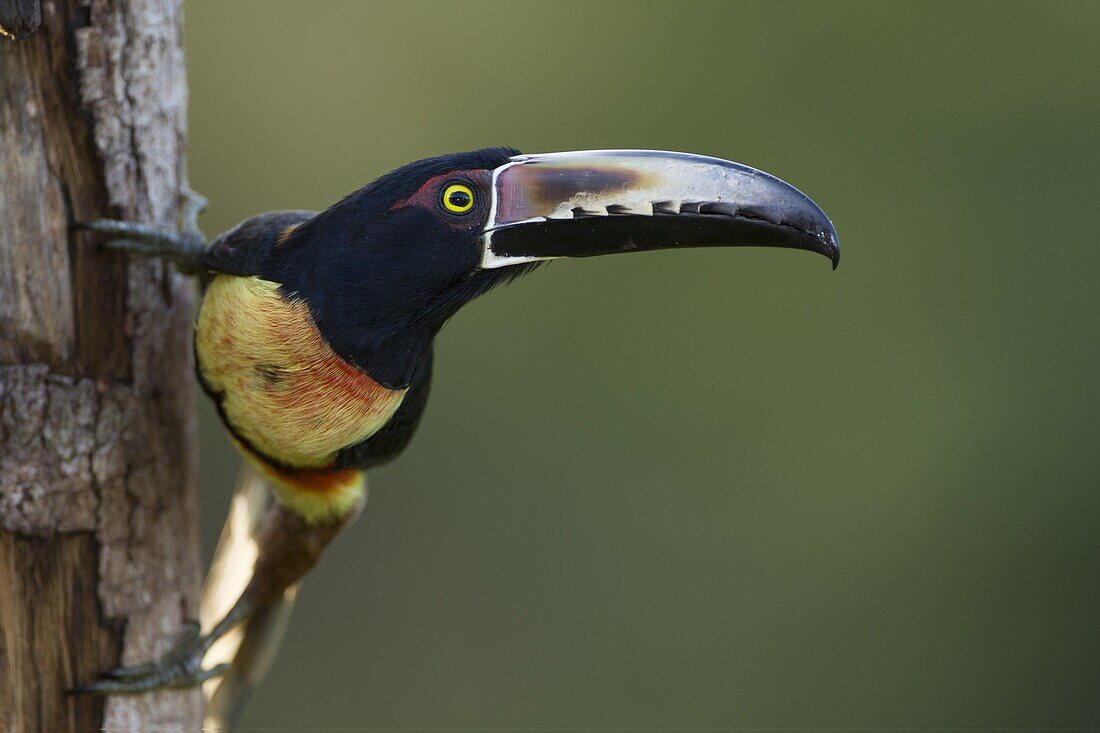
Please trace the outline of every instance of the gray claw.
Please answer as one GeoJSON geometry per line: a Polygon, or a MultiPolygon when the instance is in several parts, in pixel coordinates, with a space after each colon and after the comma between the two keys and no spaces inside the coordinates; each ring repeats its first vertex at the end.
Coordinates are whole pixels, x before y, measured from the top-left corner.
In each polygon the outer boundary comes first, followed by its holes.
{"type": "Polygon", "coordinates": [[[103,242],[100,246],[106,249],[133,252],[148,256],[157,256],[166,257],[174,261],[182,272],[195,273],[201,269],[201,262],[205,247],[205,239],[193,222],[179,234],[162,230],[137,222],[102,219],[88,222],[80,222],[76,224],[78,228],[115,236],[116,238],[103,242]]]}
{"type": "Polygon", "coordinates": [[[200,635],[201,629],[201,625],[198,621],[190,620],[184,622],[185,628],[180,640],[174,648],[193,643],[200,635]]]}
{"type": "Polygon", "coordinates": [[[198,686],[209,679],[220,676],[229,671],[231,665],[223,662],[209,669],[193,668],[186,664],[174,664],[162,666],[155,664],[139,666],[151,668],[140,676],[123,676],[117,675],[125,669],[135,670],[140,667],[122,668],[106,674],[105,678],[93,683],[75,686],[69,690],[69,694],[137,694],[161,688],[186,688],[198,686]]]}
{"type": "Polygon", "coordinates": [[[185,222],[192,221],[206,210],[209,202],[205,197],[189,188],[185,187],[181,189],[181,196],[184,200],[183,206],[181,214],[185,222]]]}
{"type": "Polygon", "coordinates": [[[197,218],[207,206],[207,199],[190,189],[185,188],[180,191],[181,201],[179,212],[179,233],[163,230],[138,222],[104,219],[76,223],[76,228],[94,231],[116,237],[100,245],[107,249],[129,251],[149,256],[166,257],[174,261],[182,272],[194,274],[200,271],[206,240],[197,223],[197,218]]]}
{"type": "Polygon", "coordinates": [[[153,673],[156,669],[157,665],[154,663],[145,663],[143,664],[117,668],[103,673],[104,679],[119,680],[124,680],[138,678],[153,673]]]}
{"type": "Polygon", "coordinates": [[[214,642],[251,613],[251,605],[242,597],[220,622],[206,636],[200,635],[200,624],[189,622],[180,640],[157,662],[118,668],[104,673],[102,678],[96,682],[76,686],[69,690],[70,694],[94,693],[101,694],[134,694],[160,688],[173,688],[198,686],[208,679],[222,675],[230,669],[231,664],[220,664],[208,669],[201,668],[203,658],[214,642]]]}
{"type": "Polygon", "coordinates": [[[153,256],[165,254],[164,250],[150,243],[127,239],[111,239],[103,242],[100,246],[103,249],[119,251],[128,251],[153,256]]]}
{"type": "Polygon", "coordinates": [[[166,653],[161,662],[147,663],[113,669],[104,673],[104,678],[115,680],[126,680],[144,676],[155,673],[159,667],[167,666],[171,663],[181,663],[186,665],[189,657],[197,652],[201,654],[206,652],[200,637],[201,626],[198,622],[188,621],[185,629],[178,642],[166,653]]]}
{"type": "Polygon", "coordinates": [[[200,670],[197,676],[197,684],[200,684],[209,679],[221,676],[229,672],[232,666],[231,663],[220,663],[209,669],[204,670],[200,670]]]}

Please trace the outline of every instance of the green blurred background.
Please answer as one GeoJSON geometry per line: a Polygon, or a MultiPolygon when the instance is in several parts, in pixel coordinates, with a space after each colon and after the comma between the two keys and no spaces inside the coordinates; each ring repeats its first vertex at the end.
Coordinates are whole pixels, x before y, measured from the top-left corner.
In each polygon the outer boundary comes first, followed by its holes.
{"type": "MultiPolygon", "coordinates": [[[[202,223],[211,235],[262,209],[324,207],[385,171],[424,156],[505,143],[529,152],[640,146],[705,153],[755,165],[794,183],[822,204],[840,231],[845,259],[836,274],[820,256],[780,250],[699,250],[560,262],[467,307],[440,335],[433,397],[419,434],[401,460],[373,473],[368,509],[309,578],[283,652],[243,721],[250,728],[418,728],[1084,727],[1100,725],[1100,461],[1097,216],[1100,112],[1100,4],[656,3],[401,3],[190,0],[186,9],[191,91],[190,171],[193,185],[213,201],[202,223]]],[[[237,460],[203,399],[204,546],[211,551],[226,508],[237,460]]]]}

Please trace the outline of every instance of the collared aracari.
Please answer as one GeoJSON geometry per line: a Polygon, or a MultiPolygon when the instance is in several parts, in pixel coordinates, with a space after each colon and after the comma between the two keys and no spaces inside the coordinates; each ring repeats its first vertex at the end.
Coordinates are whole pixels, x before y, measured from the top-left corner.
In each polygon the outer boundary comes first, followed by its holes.
{"type": "Polygon", "coordinates": [[[227,670],[224,665],[202,670],[202,658],[214,641],[240,622],[270,606],[314,564],[328,541],[357,513],[365,498],[365,470],[397,457],[412,437],[425,406],[431,377],[433,338],[463,304],[551,259],[670,248],[753,245],[804,249],[826,255],[836,267],[840,254],[837,232],[819,206],[791,185],[753,168],[712,157],[642,150],[614,150],[525,155],[509,148],[491,148],[416,161],[381,177],[324,211],[271,211],[246,220],[206,245],[196,229],[179,236],[132,223],[103,220],[81,226],[117,237],[106,245],[171,258],[184,272],[200,273],[205,285],[194,334],[198,376],[240,453],[264,478],[278,501],[255,536],[259,551],[248,586],[227,615],[204,637],[195,631],[159,662],[119,669],[75,691],[134,692],[160,687],[193,685],[227,670]]]}

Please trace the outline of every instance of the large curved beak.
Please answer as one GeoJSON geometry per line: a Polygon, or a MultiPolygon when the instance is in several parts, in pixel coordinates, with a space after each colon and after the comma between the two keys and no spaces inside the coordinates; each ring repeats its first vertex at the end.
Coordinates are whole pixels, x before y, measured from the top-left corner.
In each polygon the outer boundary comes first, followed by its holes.
{"type": "Polygon", "coordinates": [[[482,235],[483,249],[481,267],[486,269],[561,257],[584,257],[621,252],[704,246],[769,246],[811,250],[827,256],[836,268],[840,255],[838,235],[829,218],[811,199],[780,179],[750,167],[717,158],[682,153],[638,150],[603,150],[516,156],[493,172],[491,211],[482,235]]]}

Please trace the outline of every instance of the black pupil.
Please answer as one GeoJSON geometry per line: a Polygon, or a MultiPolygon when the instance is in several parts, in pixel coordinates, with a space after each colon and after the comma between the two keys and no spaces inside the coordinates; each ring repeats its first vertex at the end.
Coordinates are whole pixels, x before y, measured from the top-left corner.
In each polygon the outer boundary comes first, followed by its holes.
{"type": "Polygon", "coordinates": [[[448,201],[453,207],[461,209],[466,207],[470,204],[471,200],[470,194],[465,191],[458,190],[450,193],[448,197],[448,201]]]}

